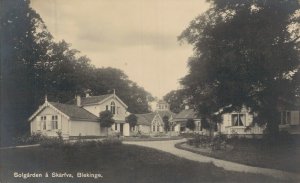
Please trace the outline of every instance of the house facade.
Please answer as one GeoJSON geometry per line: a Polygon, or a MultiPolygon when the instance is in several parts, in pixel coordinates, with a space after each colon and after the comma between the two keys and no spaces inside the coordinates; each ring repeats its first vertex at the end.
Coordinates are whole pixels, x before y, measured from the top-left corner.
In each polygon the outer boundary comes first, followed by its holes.
{"type": "Polygon", "coordinates": [[[248,108],[247,110],[244,106],[241,110],[242,111],[236,112],[226,113],[222,115],[222,121],[223,122],[218,125],[218,132],[221,132],[222,134],[233,135],[259,135],[263,134],[264,128],[257,125],[253,125],[253,114],[250,114],[248,108]]]}
{"type": "Polygon", "coordinates": [[[151,109],[153,112],[158,111],[168,111],[170,110],[170,106],[166,101],[162,100],[156,100],[150,103],[151,109]]]}
{"type": "Polygon", "coordinates": [[[193,132],[204,134],[206,130],[201,127],[201,121],[200,117],[198,117],[197,113],[194,109],[190,109],[190,108],[186,106],[185,109],[180,112],[176,115],[172,121],[173,125],[172,131],[179,133],[189,132],[193,131],[186,127],[187,121],[191,119],[193,120],[195,124],[195,130],[194,128],[193,132]]]}
{"type": "Polygon", "coordinates": [[[155,112],[143,114],[135,114],[137,117],[137,124],[134,130],[136,132],[147,135],[153,135],[163,133],[165,133],[164,121],[163,120],[164,116],[168,116],[170,122],[173,118],[175,114],[170,111],[157,111],[155,112]]]}
{"type": "MultiPolygon", "coordinates": [[[[264,127],[260,127],[256,125],[253,125],[253,115],[249,113],[249,111],[245,108],[243,108],[240,112],[236,112],[226,113],[222,115],[222,122],[218,124],[214,130],[215,132],[219,132],[223,134],[230,135],[236,134],[238,135],[263,134],[264,127]]],[[[189,109],[187,106],[186,108],[176,115],[172,122],[175,124],[174,129],[174,131],[179,133],[192,132],[207,135],[209,134],[209,131],[205,129],[201,126],[201,119],[197,114],[197,112],[193,109],[189,109]],[[195,124],[195,128],[193,131],[187,128],[186,124],[189,119],[193,120],[195,124]]]]}
{"type": "Polygon", "coordinates": [[[118,133],[123,136],[129,136],[129,124],[124,122],[127,115],[127,105],[118,97],[114,94],[108,94],[110,95],[92,96],[87,96],[83,98],[78,96],[73,100],[65,104],[54,102],[50,102],[46,100],[44,104],[29,118],[31,133],[40,133],[49,136],[58,136],[57,132],[61,132],[62,136],[67,139],[67,138],[75,136],[105,136],[107,132],[107,128],[101,128],[99,122],[98,123],[100,111],[110,110],[113,113],[115,122],[109,130],[108,128],[109,133],[118,133]]]}
{"type": "Polygon", "coordinates": [[[291,134],[300,134],[300,100],[298,99],[294,100],[296,101],[291,101],[283,100],[279,101],[281,102],[279,112],[280,110],[280,122],[279,129],[282,131],[286,131],[290,133],[291,134]]]}

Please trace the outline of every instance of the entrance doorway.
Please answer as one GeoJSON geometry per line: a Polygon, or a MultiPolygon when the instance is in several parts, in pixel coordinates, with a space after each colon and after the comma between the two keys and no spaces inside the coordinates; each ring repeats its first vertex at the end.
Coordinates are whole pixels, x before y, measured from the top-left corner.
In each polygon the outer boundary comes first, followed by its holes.
{"type": "Polygon", "coordinates": [[[123,124],[120,124],[120,135],[124,136],[123,135],[123,124]]]}

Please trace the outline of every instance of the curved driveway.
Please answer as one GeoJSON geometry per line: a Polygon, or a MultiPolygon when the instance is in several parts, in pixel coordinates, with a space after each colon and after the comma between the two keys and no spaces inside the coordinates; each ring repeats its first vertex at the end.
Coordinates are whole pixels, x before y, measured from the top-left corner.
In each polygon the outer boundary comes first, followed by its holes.
{"type": "Polygon", "coordinates": [[[212,162],[215,166],[224,168],[224,170],[250,173],[261,174],[274,177],[283,180],[295,180],[300,182],[300,175],[298,174],[272,169],[255,167],[241,164],[223,160],[221,160],[205,156],[176,148],[175,145],[177,143],[186,141],[186,139],[179,139],[181,140],[159,141],[126,141],[122,143],[127,144],[137,145],[156,149],[170,153],[179,157],[185,158],[191,160],[199,162],[206,163],[212,162]]]}

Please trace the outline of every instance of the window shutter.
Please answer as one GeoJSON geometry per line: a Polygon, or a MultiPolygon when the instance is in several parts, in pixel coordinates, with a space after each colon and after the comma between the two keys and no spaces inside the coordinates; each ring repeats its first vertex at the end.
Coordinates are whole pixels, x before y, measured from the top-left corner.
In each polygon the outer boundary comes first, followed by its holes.
{"type": "Polygon", "coordinates": [[[299,111],[291,111],[291,125],[298,125],[299,123],[299,111]]]}
{"type": "Polygon", "coordinates": [[[253,115],[248,113],[246,115],[246,122],[245,126],[249,126],[253,121],[253,115]]]}

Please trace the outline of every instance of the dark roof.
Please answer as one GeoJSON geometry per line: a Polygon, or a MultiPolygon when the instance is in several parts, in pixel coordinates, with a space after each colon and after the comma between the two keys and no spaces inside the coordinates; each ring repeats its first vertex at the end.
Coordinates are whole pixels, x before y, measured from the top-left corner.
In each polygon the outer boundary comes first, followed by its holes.
{"type": "MultiPolygon", "coordinates": [[[[109,97],[113,95],[114,94],[105,94],[107,95],[93,96],[85,97],[81,97],[81,105],[86,105],[91,104],[98,103],[109,97]]],[[[67,103],[67,104],[71,104],[76,105],[76,99],[74,99],[68,102],[67,103]]]]}
{"type": "Polygon", "coordinates": [[[163,100],[160,100],[156,103],[161,104],[169,104],[167,102],[163,100]]]}
{"type": "Polygon", "coordinates": [[[279,109],[282,110],[300,110],[300,99],[299,97],[295,97],[293,101],[282,98],[279,98],[278,105],[279,103],[279,109]]]}
{"type": "Polygon", "coordinates": [[[157,111],[157,112],[160,116],[162,119],[164,116],[168,116],[170,119],[172,115],[173,119],[174,118],[176,114],[168,110],[163,110],[165,111],[157,111]]]}
{"type": "Polygon", "coordinates": [[[186,109],[184,110],[183,110],[174,117],[174,119],[195,119],[199,118],[197,116],[197,112],[193,109],[186,109]]]}
{"type": "Polygon", "coordinates": [[[53,102],[48,102],[52,105],[57,109],[68,116],[72,119],[75,120],[80,120],[97,121],[98,119],[98,117],[84,109],[84,108],[79,107],[75,105],[71,105],[59,103],[53,102]]]}
{"type": "Polygon", "coordinates": [[[148,113],[144,114],[135,114],[137,117],[137,124],[140,125],[146,125],[150,126],[152,121],[156,114],[157,113],[148,113]]]}

